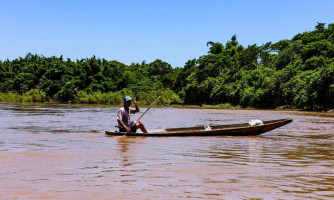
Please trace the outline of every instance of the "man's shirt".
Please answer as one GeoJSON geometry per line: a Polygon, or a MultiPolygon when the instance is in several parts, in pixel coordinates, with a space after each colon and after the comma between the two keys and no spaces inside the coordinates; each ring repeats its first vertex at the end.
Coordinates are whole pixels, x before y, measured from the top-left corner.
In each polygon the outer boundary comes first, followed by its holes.
{"type": "MultiPolygon", "coordinates": [[[[129,127],[130,121],[130,114],[135,114],[135,110],[137,109],[131,108],[128,109],[123,106],[123,107],[120,108],[117,113],[117,119],[121,121],[127,126],[129,127]]],[[[119,126],[122,127],[122,126],[119,122],[119,126]]]]}

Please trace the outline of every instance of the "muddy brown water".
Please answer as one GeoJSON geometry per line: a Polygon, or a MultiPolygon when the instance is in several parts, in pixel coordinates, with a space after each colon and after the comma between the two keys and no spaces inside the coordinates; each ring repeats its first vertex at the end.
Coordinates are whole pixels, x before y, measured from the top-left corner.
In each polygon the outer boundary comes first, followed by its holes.
{"type": "MultiPolygon", "coordinates": [[[[109,137],[104,135],[104,130],[115,129],[117,107],[101,106],[66,105],[12,104],[0,103],[0,199],[177,199],[334,199],[334,116],[278,111],[239,110],[186,109],[176,108],[152,108],[142,119],[149,130],[210,124],[214,125],[223,124],[243,123],[253,119],[268,120],[284,118],[293,118],[292,123],[259,136],[241,137],[160,137],[156,138],[142,137],[109,137]]],[[[132,119],[138,118],[140,114],[135,114],[132,119]]]]}

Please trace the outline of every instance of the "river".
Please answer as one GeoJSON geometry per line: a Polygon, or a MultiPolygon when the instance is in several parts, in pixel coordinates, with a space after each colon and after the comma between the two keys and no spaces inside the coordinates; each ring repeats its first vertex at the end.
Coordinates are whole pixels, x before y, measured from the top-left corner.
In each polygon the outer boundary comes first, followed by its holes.
{"type": "MultiPolygon", "coordinates": [[[[315,113],[257,110],[232,110],[165,108],[152,108],[142,119],[148,130],[154,130],[175,127],[183,127],[207,124],[222,124],[245,123],[252,119],[268,120],[286,118],[293,118],[292,123],[258,136],[236,137],[129,137],[124,136],[116,137],[105,136],[104,131],[115,129],[117,107],[80,105],[16,104],[0,103],[0,199],[161,199],[329,199],[334,199],[334,117],[315,113]]],[[[139,117],[140,113],[132,116],[132,120],[139,117]]]]}

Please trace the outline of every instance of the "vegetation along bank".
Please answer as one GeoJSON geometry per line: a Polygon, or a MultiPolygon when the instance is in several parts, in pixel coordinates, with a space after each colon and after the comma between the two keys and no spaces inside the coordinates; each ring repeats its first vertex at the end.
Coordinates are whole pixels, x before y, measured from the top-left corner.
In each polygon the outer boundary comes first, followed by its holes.
{"type": "Polygon", "coordinates": [[[297,34],[291,39],[281,40],[275,43],[269,42],[261,46],[251,45],[245,47],[238,43],[236,34],[225,44],[210,41],[206,44],[209,48],[208,54],[189,61],[182,67],[173,67],[166,62],[159,60],[149,63],[143,62],[126,65],[117,61],[110,61],[94,57],[74,61],[61,57],[46,57],[29,53],[23,58],[0,61],[0,101],[15,102],[64,102],[83,103],[120,104],[125,95],[134,96],[142,104],[149,104],[158,96],[162,97],[158,104],[217,105],[224,107],[234,106],[260,108],[274,108],[282,106],[307,110],[329,110],[334,108],[334,24],[317,23],[315,30],[297,34]]]}

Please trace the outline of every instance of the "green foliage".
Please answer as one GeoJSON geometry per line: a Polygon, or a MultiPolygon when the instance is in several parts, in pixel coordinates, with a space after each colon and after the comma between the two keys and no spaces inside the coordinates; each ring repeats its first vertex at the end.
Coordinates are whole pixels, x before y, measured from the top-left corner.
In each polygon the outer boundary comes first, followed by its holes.
{"type": "Polygon", "coordinates": [[[215,43],[211,41],[210,41],[206,44],[208,45],[206,46],[211,45],[210,50],[208,53],[213,54],[217,54],[221,53],[224,47],[221,43],[215,43]]]}
{"type": "Polygon", "coordinates": [[[47,101],[46,94],[43,92],[37,89],[31,89],[30,91],[26,92],[23,94],[22,95],[15,92],[0,93],[0,101],[9,102],[43,102],[47,101]]]}
{"type": "Polygon", "coordinates": [[[109,61],[97,58],[95,56],[74,62],[68,59],[65,62],[62,57],[52,57],[48,58],[39,55],[35,55],[28,53],[25,58],[21,58],[11,61],[7,60],[0,63],[0,87],[1,97],[0,101],[37,102],[49,101],[62,102],[92,103],[107,104],[121,104],[124,95],[136,96],[141,101],[146,104],[150,104],[153,97],[159,93],[163,96],[161,104],[183,103],[176,93],[172,91],[180,69],[174,69],[168,63],[158,60],[148,64],[145,63],[139,64],[132,63],[129,67],[116,61],[109,61]]]}
{"type": "Polygon", "coordinates": [[[22,101],[25,102],[45,102],[47,100],[46,95],[45,93],[37,89],[31,89],[31,90],[25,93],[22,97],[22,101]]]}
{"type": "Polygon", "coordinates": [[[22,95],[19,94],[15,92],[9,92],[5,93],[0,93],[0,101],[7,102],[22,102],[22,95]]]}
{"type": "Polygon", "coordinates": [[[281,106],[294,107],[309,110],[325,110],[334,108],[333,98],[334,76],[332,71],[334,58],[334,24],[329,24],[327,29],[323,23],[318,23],[314,31],[306,32],[296,35],[290,40],[282,40],[273,44],[269,42],[261,46],[250,45],[246,48],[238,44],[236,34],[224,45],[210,41],[206,44],[211,46],[208,55],[201,56],[198,60],[188,61],[182,71],[178,76],[175,89],[186,104],[222,104],[229,103],[234,106],[266,108],[273,108],[281,106]]]}
{"type": "Polygon", "coordinates": [[[124,96],[128,95],[136,98],[139,103],[148,105],[161,95],[158,105],[187,104],[227,108],[235,106],[265,108],[286,107],[310,110],[326,110],[334,108],[334,24],[318,23],[313,31],[296,34],[291,40],[286,39],[274,43],[268,42],[260,46],[255,44],[245,47],[239,44],[236,34],[224,44],[211,41],[207,42],[208,54],[186,62],[183,68],[173,68],[170,64],[158,59],[150,63],[143,62],[126,65],[116,61],[110,61],[94,57],[73,61],[69,59],[65,60],[61,57],[46,57],[29,53],[23,58],[11,60],[0,61],[0,101],[23,102],[43,102],[47,101],[85,103],[112,104],[121,104],[124,96]]]}
{"type": "Polygon", "coordinates": [[[81,91],[78,91],[75,98],[75,102],[79,103],[92,104],[114,104],[112,105],[120,104],[122,101],[123,103],[123,95],[119,92],[112,92],[104,93],[100,92],[100,91],[87,94],[85,91],[79,90],[81,91]]]}

